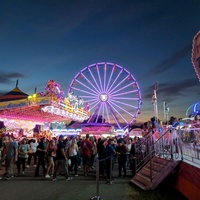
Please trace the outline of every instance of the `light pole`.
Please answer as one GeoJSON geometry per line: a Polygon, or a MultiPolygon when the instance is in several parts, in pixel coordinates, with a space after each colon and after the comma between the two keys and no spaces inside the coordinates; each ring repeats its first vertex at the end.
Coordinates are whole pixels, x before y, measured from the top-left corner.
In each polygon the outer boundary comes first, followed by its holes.
{"type": "Polygon", "coordinates": [[[164,118],[166,121],[167,126],[168,124],[169,119],[168,116],[169,118],[168,112],[169,114],[169,109],[170,109],[167,103],[165,102],[163,102],[164,114],[164,118]]]}
{"type": "Polygon", "coordinates": [[[158,122],[158,115],[157,100],[157,94],[158,86],[158,82],[156,82],[154,86],[153,95],[152,100],[153,106],[154,104],[154,109],[155,121],[158,122]]]}

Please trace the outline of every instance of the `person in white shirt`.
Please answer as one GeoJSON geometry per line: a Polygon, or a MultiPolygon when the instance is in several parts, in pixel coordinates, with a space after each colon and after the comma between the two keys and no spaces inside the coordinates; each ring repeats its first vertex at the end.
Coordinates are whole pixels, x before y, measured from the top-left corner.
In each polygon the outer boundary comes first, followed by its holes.
{"type": "Polygon", "coordinates": [[[38,143],[37,143],[35,138],[33,138],[32,140],[31,138],[30,145],[30,149],[28,153],[28,159],[26,168],[29,168],[30,167],[32,156],[34,159],[34,167],[36,167],[37,159],[36,153],[37,149],[38,143]]]}
{"type": "Polygon", "coordinates": [[[70,171],[74,170],[74,175],[77,176],[78,176],[77,172],[78,164],[78,151],[79,149],[77,143],[76,138],[73,137],[70,141],[70,144],[68,150],[68,155],[70,160],[71,158],[71,166],[69,168],[70,171]]]}

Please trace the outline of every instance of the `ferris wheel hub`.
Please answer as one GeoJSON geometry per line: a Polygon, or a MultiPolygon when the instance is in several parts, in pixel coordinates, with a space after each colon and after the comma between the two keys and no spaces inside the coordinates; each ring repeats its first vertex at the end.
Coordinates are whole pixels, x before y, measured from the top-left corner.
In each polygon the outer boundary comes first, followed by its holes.
{"type": "Polygon", "coordinates": [[[108,101],[108,95],[106,93],[102,93],[101,95],[100,93],[100,99],[103,103],[104,102],[108,101]]]}

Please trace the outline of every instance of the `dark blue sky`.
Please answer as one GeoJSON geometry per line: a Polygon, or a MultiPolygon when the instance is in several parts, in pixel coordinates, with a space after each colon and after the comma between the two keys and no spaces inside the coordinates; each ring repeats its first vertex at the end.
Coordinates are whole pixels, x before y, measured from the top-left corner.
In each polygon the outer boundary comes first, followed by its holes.
{"type": "Polygon", "coordinates": [[[121,65],[131,72],[136,79],[140,87],[142,96],[143,103],[141,113],[137,120],[148,120],[154,115],[151,101],[154,83],[158,80],[159,88],[157,92],[158,100],[159,118],[163,120],[163,101],[168,102],[170,109],[169,116],[184,117],[186,109],[192,104],[200,100],[199,82],[191,62],[192,41],[194,36],[200,29],[200,0],[100,0],[0,0],[0,95],[14,89],[17,79],[19,79],[19,87],[24,93],[33,94],[36,86],[38,91],[44,91],[47,81],[52,79],[60,83],[66,94],[73,77],[85,67],[97,62],[112,62],[121,65]]]}

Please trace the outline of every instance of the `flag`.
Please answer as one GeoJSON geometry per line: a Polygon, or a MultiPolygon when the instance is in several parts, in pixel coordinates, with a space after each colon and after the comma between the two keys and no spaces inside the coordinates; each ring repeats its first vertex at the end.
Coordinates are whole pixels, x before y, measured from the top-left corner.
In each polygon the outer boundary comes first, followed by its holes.
{"type": "Polygon", "coordinates": [[[157,81],[154,85],[154,90],[156,90],[157,92],[158,88],[158,83],[157,81]]]}

